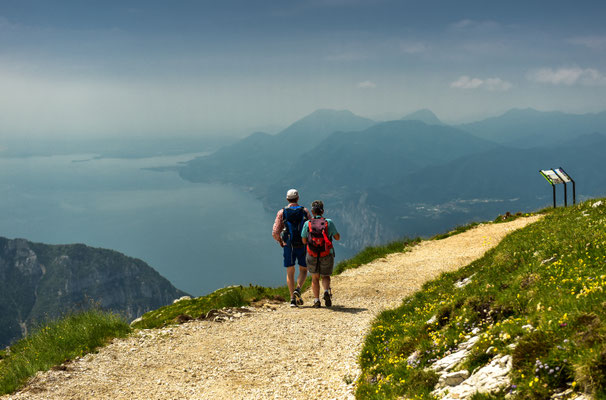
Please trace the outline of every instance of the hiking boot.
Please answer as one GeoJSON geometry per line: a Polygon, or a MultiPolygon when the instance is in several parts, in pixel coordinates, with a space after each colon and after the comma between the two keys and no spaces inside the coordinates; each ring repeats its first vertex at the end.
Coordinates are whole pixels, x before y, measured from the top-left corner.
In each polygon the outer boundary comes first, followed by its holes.
{"type": "Polygon", "coordinates": [[[300,288],[296,288],[293,293],[297,305],[303,305],[303,300],[301,296],[301,293],[300,288]]]}
{"type": "Polygon", "coordinates": [[[323,298],[325,303],[326,308],[327,307],[331,307],[332,305],[332,296],[330,292],[325,290],[323,298]]]}
{"type": "Polygon", "coordinates": [[[295,299],[294,298],[290,300],[290,307],[297,307],[297,303],[295,299]]]}
{"type": "Polygon", "coordinates": [[[321,304],[320,300],[314,300],[313,308],[321,308],[321,304]]]}

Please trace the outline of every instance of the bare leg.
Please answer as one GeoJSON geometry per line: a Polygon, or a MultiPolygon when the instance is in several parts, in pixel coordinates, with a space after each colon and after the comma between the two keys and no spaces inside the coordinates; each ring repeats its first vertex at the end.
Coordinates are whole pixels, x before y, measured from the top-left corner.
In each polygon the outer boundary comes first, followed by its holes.
{"type": "Polygon", "coordinates": [[[319,298],[320,284],[320,275],[318,274],[313,274],[312,272],[312,291],[314,298],[315,299],[319,298]]]}
{"type": "Polygon", "coordinates": [[[287,285],[290,293],[290,297],[291,299],[294,297],[293,294],[295,287],[295,277],[294,279],[295,273],[295,269],[294,265],[292,266],[287,267],[287,285]]]}
{"type": "Polygon", "coordinates": [[[322,276],[322,284],[323,288],[325,291],[330,289],[330,285],[331,279],[330,275],[326,276],[322,276]]]}
{"type": "Polygon", "coordinates": [[[305,282],[307,275],[307,271],[308,273],[307,267],[305,267],[299,266],[299,273],[297,282],[297,286],[301,288],[302,288],[305,282]]]}

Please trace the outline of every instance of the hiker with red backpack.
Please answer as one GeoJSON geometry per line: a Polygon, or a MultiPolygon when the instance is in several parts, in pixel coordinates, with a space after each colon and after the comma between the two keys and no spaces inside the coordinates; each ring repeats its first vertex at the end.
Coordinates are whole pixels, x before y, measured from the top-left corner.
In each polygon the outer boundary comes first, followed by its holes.
{"type": "Polygon", "coordinates": [[[321,303],[319,298],[320,286],[320,276],[322,279],[322,285],[324,289],[324,293],[323,297],[326,307],[332,307],[332,295],[330,287],[331,277],[333,270],[335,253],[332,244],[333,239],[340,240],[340,236],[332,220],[323,218],[324,210],[324,206],[322,201],[316,200],[311,204],[313,218],[306,222],[303,227],[302,236],[303,243],[307,243],[307,253],[306,260],[309,272],[312,274],[312,290],[314,298],[313,308],[321,308],[321,303]]]}
{"type": "Polygon", "coordinates": [[[298,205],[299,195],[297,189],[290,189],[287,193],[286,198],[289,203],[285,208],[278,210],[272,232],[272,236],[283,248],[284,265],[287,269],[287,284],[290,294],[290,307],[296,307],[303,304],[303,300],[301,296],[301,289],[307,277],[306,249],[301,237],[301,233],[305,222],[311,219],[311,215],[306,208],[298,205]],[[295,288],[295,265],[298,261],[299,267],[299,274],[295,288]]]}

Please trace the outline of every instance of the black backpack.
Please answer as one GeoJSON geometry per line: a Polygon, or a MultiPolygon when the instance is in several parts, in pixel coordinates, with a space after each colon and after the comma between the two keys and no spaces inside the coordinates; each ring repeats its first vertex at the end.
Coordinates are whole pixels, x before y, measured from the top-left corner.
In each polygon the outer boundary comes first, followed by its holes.
{"type": "Polygon", "coordinates": [[[302,229],[304,224],[307,219],[307,214],[303,206],[298,206],[294,207],[287,207],[283,209],[283,215],[284,229],[282,233],[282,239],[286,244],[288,246],[295,248],[299,248],[304,247],[301,236],[302,229]]]}

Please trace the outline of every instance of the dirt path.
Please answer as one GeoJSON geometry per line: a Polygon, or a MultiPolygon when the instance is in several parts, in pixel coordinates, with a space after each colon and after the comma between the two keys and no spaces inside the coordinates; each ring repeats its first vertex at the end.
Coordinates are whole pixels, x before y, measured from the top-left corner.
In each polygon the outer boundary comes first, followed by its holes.
{"type": "Polygon", "coordinates": [[[510,232],[538,219],[531,216],[508,223],[481,225],[465,233],[442,240],[423,242],[408,253],[394,254],[354,270],[349,270],[333,279],[334,308],[312,309],[310,292],[304,294],[305,306],[294,309],[282,304],[274,311],[260,311],[232,322],[222,323],[199,321],[160,330],[142,331],[124,340],[116,340],[97,354],[87,356],[69,364],[66,371],[52,371],[39,375],[21,392],[1,399],[290,399],[353,399],[353,382],[358,374],[357,357],[372,319],[381,311],[399,305],[404,297],[419,289],[423,283],[446,271],[454,270],[480,257],[510,232]]]}

